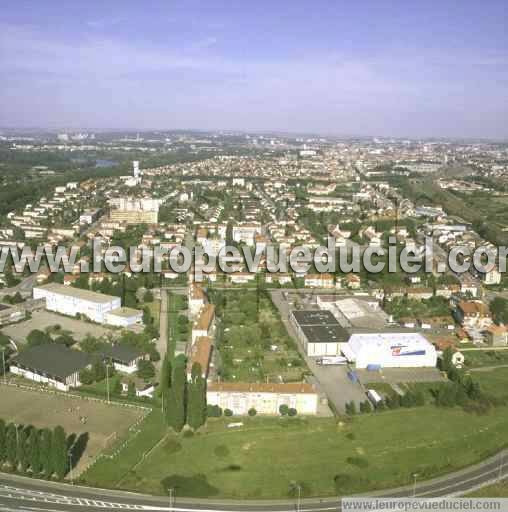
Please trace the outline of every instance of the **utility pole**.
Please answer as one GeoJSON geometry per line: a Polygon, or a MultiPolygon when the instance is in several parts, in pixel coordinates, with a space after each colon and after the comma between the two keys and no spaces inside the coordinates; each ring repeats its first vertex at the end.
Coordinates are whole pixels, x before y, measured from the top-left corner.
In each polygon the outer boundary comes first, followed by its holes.
{"type": "Polygon", "coordinates": [[[298,495],[297,500],[297,512],[300,512],[301,504],[301,486],[299,483],[297,486],[298,495]]]}
{"type": "Polygon", "coordinates": [[[107,362],[105,366],[106,368],[106,376],[107,394],[107,399],[108,405],[110,402],[110,397],[109,378],[109,362],[107,362]]]}
{"type": "Polygon", "coordinates": [[[170,509],[173,509],[174,505],[174,488],[170,488],[168,489],[169,493],[169,505],[170,509]]]}

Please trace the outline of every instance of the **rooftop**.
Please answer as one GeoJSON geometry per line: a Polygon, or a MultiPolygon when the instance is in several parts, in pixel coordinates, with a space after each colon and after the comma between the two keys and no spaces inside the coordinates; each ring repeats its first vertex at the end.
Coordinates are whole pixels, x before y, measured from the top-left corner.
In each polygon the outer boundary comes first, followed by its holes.
{"type": "Polygon", "coordinates": [[[119,297],[99,293],[57,283],[50,283],[45,285],[34,287],[34,290],[41,290],[49,292],[90,302],[101,303],[108,303],[114,300],[119,300],[119,297]]]}
{"type": "Polygon", "coordinates": [[[335,317],[330,311],[324,310],[299,310],[297,311],[293,311],[292,313],[298,325],[302,326],[305,325],[340,325],[335,317]]]}
{"type": "Polygon", "coordinates": [[[89,355],[79,351],[68,348],[61,344],[51,343],[27,348],[14,358],[13,363],[22,367],[57,379],[62,380],[73,374],[82,370],[91,363],[89,355]]]}
{"type": "Polygon", "coordinates": [[[306,383],[280,383],[276,384],[268,383],[232,383],[213,383],[208,386],[208,391],[213,392],[235,392],[244,393],[248,392],[257,393],[268,393],[291,394],[303,394],[316,393],[316,389],[313,385],[306,383]]]}

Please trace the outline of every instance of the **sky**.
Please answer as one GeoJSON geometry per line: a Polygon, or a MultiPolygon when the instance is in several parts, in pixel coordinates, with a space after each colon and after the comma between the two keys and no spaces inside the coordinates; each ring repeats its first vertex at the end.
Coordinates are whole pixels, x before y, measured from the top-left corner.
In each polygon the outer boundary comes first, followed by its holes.
{"type": "Polygon", "coordinates": [[[409,1],[313,0],[228,1],[74,0],[2,0],[0,19],[0,127],[98,130],[119,129],[126,130],[185,129],[302,132],[320,134],[410,137],[461,137],[508,138],[508,11],[505,0],[409,1]]]}

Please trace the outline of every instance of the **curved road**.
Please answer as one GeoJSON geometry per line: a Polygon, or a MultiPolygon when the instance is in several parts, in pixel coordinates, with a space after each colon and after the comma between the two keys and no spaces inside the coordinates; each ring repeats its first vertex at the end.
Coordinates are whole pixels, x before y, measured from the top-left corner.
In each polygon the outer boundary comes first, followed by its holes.
{"type": "MultiPolygon", "coordinates": [[[[87,512],[110,510],[180,511],[185,512],[197,511],[220,512],[284,512],[297,510],[295,501],[254,501],[242,502],[177,498],[171,506],[168,498],[137,494],[121,491],[104,490],[59,483],[54,483],[6,474],[0,474],[0,512],[26,511],[31,512],[68,512],[73,510],[87,512]]],[[[483,462],[452,474],[417,484],[415,495],[413,486],[409,486],[376,492],[368,495],[382,497],[443,497],[460,496],[477,488],[508,476],[508,449],[483,462]]],[[[301,500],[300,512],[312,512],[340,510],[340,503],[338,498],[311,498],[301,500]]]]}

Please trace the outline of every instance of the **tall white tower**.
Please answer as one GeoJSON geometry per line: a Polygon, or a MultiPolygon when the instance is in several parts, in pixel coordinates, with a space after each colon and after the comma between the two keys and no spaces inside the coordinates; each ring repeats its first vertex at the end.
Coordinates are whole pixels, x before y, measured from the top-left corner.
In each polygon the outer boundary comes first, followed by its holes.
{"type": "Polygon", "coordinates": [[[133,161],[133,174],[134,178],[138,179],[140,176],[139,161],[133,161]]]}

